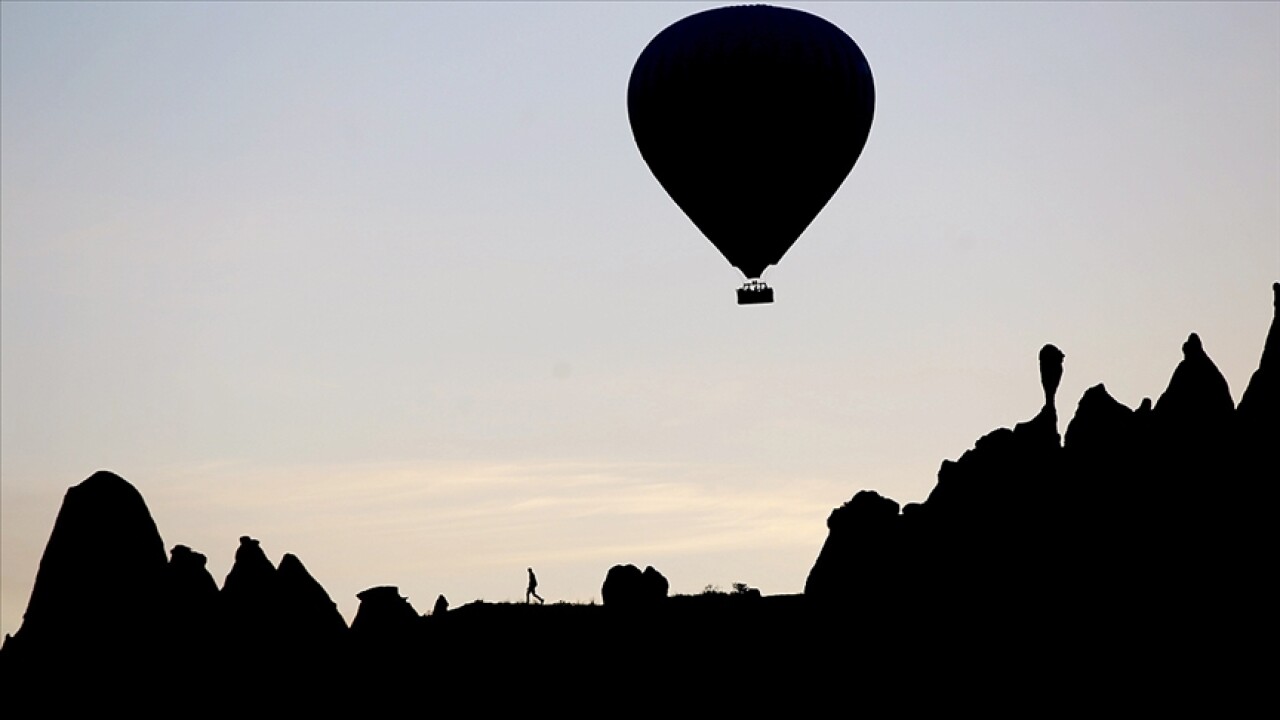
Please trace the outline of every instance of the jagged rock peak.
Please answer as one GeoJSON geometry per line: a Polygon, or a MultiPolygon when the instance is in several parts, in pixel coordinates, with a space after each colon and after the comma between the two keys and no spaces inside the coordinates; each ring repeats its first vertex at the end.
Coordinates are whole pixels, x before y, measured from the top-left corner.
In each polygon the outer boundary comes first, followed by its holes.
{"type": "Polygon", "coordinates": [[[1204,355],[1202,343],[1197,333],[1192,332],[1189,336],[1187,340],[1182,347],[1184,357],[1189,357],[1195,354],[1204,355]]]}
{"type": "Polygon", "coordinates": [[[222,592],[236,594],[246,592],[259,592],[274,579],[275,569],[261,548],[259,541],[248,536],[241,536],[233,565],[224,581],[222,592]]]}
{"type": "Polygon", "coordinates": [[[1086,390],[1078,403],[1076,412],[1068,426],[1064,442],[1066,448],[1073,450],[1100,444],[1105,444],[1117,434],[1125,431],[1127,425],[1135,412],[1112,397],[1101,383],[1086,390]]]}
{"type": "Polygon", "coordinates": [[[170,552],[170,560],[166,569],[166,590],[170,601],[167,613],[171,631],[201,634],[213,632],[200,624],[208,623],[219,594],[217,584],[206,567],[207,561],[205,556],[184,545],[175,545],[170,552]]]}
{"type": "Polygon", "coordinates": [[[1154,412],[1168,421],[1198,426],[1220,422],[1235,409],[1226,379],[1206,353],[1198,334],[1192,332],[1182,347],[1184,357],[1176,368],[1165,391],[1155,403],[1154,412]]]}
{"type": "Polygon", "coordinates": [[[1100,383],[1092,387],[1088,388],[1082,396],[1078,404],[1077,411],[1077,415],[1082,411],[1090,411],[1096,408],[1103,407],[1111,408],[1110,407],[1118,406],[1129,409],[1113,397],[1105,387],[1105,383],[1100,383]]]}
{"type": "Polygon", "coordinates": [[[434,616],[439,616],[445,614],[449,608],[449,604],[446,598],[443,594],[439,594],[434,605],[431,614],[434,616]]]}
{"type": "Polygon", "coordinates": [[[630,564],[623,565],[619,564],[610,568],[602,586],[602,602],[606,607],[629,609],[648,607],[660,602],[667,597],[669,586],[667,579],[650,565],[642,572],[636,565],[630,564]]]}
{"type": "Polygon", "coordinates": [[[281,596],[281,601],[287,615],[299,634],[336,633],[347,629],[346,623],[329,595],[295,555],[286,552],[277,569],[277,582],[281,596]]]}
{"type": "Polygon", "coordinates": [[[299,575],[304,576],[310,579],[311,577],[299,559],[293,553],[285,553],[277,569],[281,575],[299,575]]]}
{"type": "Polygon", "coordinates": [[[647,566],[642,574],[646,589],[650,596],[656,599],[666,598],[669,591],[669,582],[666,577],[652,566],[647,566]]]}

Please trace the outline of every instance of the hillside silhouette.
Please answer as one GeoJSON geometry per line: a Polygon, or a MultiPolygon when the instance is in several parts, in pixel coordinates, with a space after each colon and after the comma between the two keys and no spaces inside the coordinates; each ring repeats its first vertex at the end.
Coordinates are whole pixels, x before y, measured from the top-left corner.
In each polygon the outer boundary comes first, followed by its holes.
{"type": "MultiPolygon", "coordinates": [[[[1274,314],[1259,363],[1237,405],[1197,334],[1188,336],[1164,393],[1131,409],[1097,385],[1084,392],[1064,429],[1059,425],[1057,389],[1070,355],[1048,344],[1038,354],[1044,403],[1028,420],[985,434],[957,460],[945,460],[927,499],[905,505],[865,489],[834,510],[802,595],[764,596],[750,588],[673,597],[660,570],[621,563],[602,571],[602,605],[470,602],[453,608],[442,595],[424,615],[391,585],[366,589],[349,628],[326,591],[291,553],[274,565],[256,538],[241,536],[233,565],[219,588],[199,551],[177,544],[168,552],[140,493],[120,476],[102,470],[67,491],[44,553],[21,628],[0,647],[0,682],[7,706],[52,712],[73,708],[132,708],[135,714],[353,712],[377,707],[578,713],[734,708],[749,700],[791,712],[880,707],[909,710],[946,704],[1017,708],[1019,697],[1050,699],[1054,707],[1146,709],[1171,706],[1232,711],[1261,695],[1268,667],[1254,655],[1270,647],[1275,592],[1265,579],[1272,560],[1269,490],[1280,476],[1280,337],[1274,314]]],[[[1280,313],[1279,282],[1273,286],[1273,307],[1280,313]]]]}

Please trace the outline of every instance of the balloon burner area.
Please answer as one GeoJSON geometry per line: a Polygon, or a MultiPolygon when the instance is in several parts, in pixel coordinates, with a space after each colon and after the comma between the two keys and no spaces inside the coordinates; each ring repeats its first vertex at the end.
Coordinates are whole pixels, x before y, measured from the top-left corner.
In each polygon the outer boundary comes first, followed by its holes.
{"type": "Polygon", "coordinates": [[[742,287],[737,290],[738,305],[745,305],[772,303],[774,299],[773,294],[773,289],[762,281],[757,279],[752,279],[745,283],[742,287]]]}

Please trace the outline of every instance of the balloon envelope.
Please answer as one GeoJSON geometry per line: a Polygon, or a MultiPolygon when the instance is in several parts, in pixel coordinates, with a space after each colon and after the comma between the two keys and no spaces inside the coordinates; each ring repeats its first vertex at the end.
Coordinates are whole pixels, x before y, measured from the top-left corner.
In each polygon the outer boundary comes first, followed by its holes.
{"type": "Polygon", "coordinates": [[[664,189],[719,251],[748,278],[759,278],[767,266],[777,263],[835,192],[860,155],[870,128],[874,107],[874,89],[870,69],[860,49],[848,35],[824,19],[802,11],[768,6],[737,6],[709,10],[681,19],[658,34],[641,53],[632,71],[628,89],[628,110],[634,137],[641,154],[664,189]]]}

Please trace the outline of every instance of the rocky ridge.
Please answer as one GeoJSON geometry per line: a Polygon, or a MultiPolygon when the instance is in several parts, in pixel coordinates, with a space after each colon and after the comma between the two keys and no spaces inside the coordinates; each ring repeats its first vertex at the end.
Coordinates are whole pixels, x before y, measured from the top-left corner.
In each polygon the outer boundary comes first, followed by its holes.
{"type": "MultiPolygon", "coordinates": [[[[654,569],[615,565],[604,580],[605,606],[449,604],[441,595],[431,615],[420,615],[395,587],[368,588],[350,629],[323,588],[291,553],[274,566],[254,538],[242,536],[233,567],[219,589],[199,552],[176,544],[167,559],[158,530],[137,490],[116,474],[101,471],[68,490],[43,556],[22,628],[0,648],[0,678],[17,694],[33,692],[51,678],[95,686],[103,699],[131,697],[142,685],[180,692],[192,678],[223,689],[218,696],[232,707],[245,697],[292,698],[298,680],[327,690],[312,706],[329,709],[370,697],[408,698],[423,678],[431,678],[443,696],[464,697],[467,674],[480,666],[509,689],[486,701],[504,707],[555,682],[568,663],[594,693],[627,692],[634,681],[662,682],[653,698],[714,686],[738,692],[831,686],[854,671],[882,679],[893,668],[929,657],[929,678],[944,681],[943,666],[972,681],[972,648],[996,653],[1004,679],[1058,692],[1079,653],[1090,658],[1091,673],[1118,673],[1138,661],[1155,680],[1134,679],[1133,692],[1154,691],[1189,681],[1243,694],[1262,681],[1260,667],[1234,661],[1240,638],[1258,637],[1274,596],[1264,578],[1270,551],[1265,490],[1280,474],[1280,334],[1273,316],[1258,369],[1235,407],[1226,382],[1193,332],[1161,397],[1129,409],[1099,384],[1084,392],[1064,433],[1059,432],[1056,395],[1066,356],[1050,344],[1038,353],[1045,402],[1030,420],[986,434],[957,460],[944,460],[929,498],[906,506],[872,491],[860,491],[828,517],[829,534],[808,576],[804,596],[761,597],[756,593],[669,597],[666,580],[654,569]],[[751,661],[709,666],[702,653],[709,647],[739,647],[751,661]],[[494,658],[539,660],[519,669],[493,669],[494,658]]],[[[1274,304],[1280,313],[1280,283],[1273,286],[1274,304]]]]}

